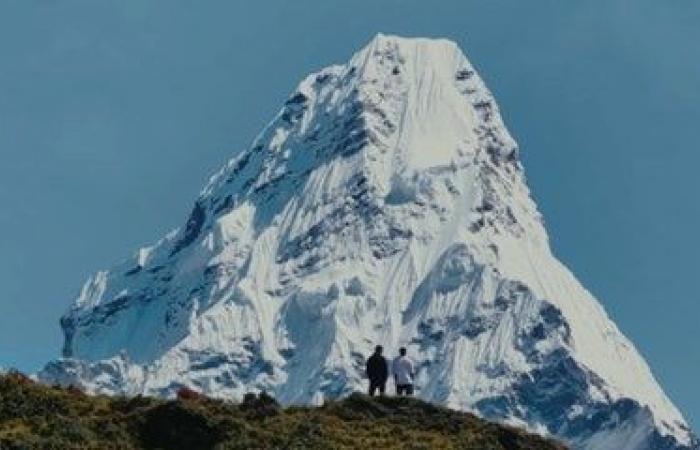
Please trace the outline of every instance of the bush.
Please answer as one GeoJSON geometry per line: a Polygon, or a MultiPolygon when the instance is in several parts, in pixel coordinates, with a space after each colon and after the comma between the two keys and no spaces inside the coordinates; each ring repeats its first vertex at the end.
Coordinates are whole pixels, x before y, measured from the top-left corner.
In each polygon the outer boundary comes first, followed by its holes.
{"type": "Polygon", "coordinates": [[[168,402],[150,409],[146,412],[139,429],[139,440],[148,448],[174,449],[191,448],[195,449],[212,447],[223,438],[222,433],[218,430],[214,421],[207,417],[206,413],[181,402],[168,402]]]}
{"type": "Polygon", "coordinates": [[[15,369],[10,369],[3,377],[6,382],[12,384],[19,386],[28,386],[34,384],[33,380],[21,372],[15,369]]]}
{"type": "Polygon", "coordinates": [[[177,392],[177,398],[180,400],[189,401],[193,401],[200,400],[203,396],[199,393],[190,388],[184,386],[179,388],[177,392]]]}
{"type": "Polygon", "coordinates": [[[281,408],[276,400],[265,392],[261,392],[257,396],[252,393],[245,394],[243,401],[240,406],[240,409],[246,413],[248,417],[257,418],[262,418],[276,415],[280,412],[281,408]]]}

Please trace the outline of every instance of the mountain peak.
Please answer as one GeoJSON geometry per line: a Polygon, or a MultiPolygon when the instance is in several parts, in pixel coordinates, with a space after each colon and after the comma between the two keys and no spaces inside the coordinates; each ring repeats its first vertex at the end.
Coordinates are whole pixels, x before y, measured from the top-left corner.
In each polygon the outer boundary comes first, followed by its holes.
{"type": "Polygon", "coordinates": [[[429,62],[438,70],[445,69],[449,72],[454,69],[455,65],[466,59],[463,53],[457,44],[447,39],[437,39],[418,37],[403,37],[395,35],[386,35],[378,32],[369,43],[355,54],[351,60],[351,64],[356,61],[372,60],[378,57],[388,57],[394,60],[404,62],[411,59],[414,63],[423,62],[429,62]]]}
{"type": "Polygon", "coordinates": [[[683,418],[661,390],[643,359],[607,316],[598,302],[550,252],[546,231],[525,182],[517,146],[502,121],[495,100],[457,45],[448,41],[378,35],[345,64],[328,67],[306,77],[251,146],[215,174],[199,196],[184,226],[120,265],[91,277],[62,321],[66,358],[49,364],[42,373],[44,380],[83,384],[89,391],[170,395],[185,384],[219,397],[238,398],[250,390],[266,390],[285,403],[319,403],[363,388],[363,360],[381,342],[389,353],[406,346],[416,363],[420,397],[562,437],[580,448],[600,448],[624,441],[628,448],[688,448],[698,445],[683,418]]]}
{"type": "Polygon", "coordinates": [[[407,54],[415,53],[419,53],[435,55],[455,55],[465,57],[459,47],[454,41],[444,38],[408,37],[400,36],[391,34],[377,33],[358,53],[378,51],[382,51],[388,48],[396,49],[407,54]]]}
{"type": "Polygon", "coordinates": [[[339,158],[346,159],[356,154],[361,158],[351,158],[357,171],[367,172],[379,190],[391,189],[390,180],[396,176],[409,177],[430,168],[463,166],[483,154],[509,169],[518,170],[519,165],[517,145],[503,124],[494,98],[456,44],[443,39],[407,38],[379,34],[345,64],[327,67],[306,77],[292,93],[276,117],[256,139],[251,148],[216,175],[204,192],[209,194],[220,187],[222,180],[231,178],[230,169],[237,173],[240,168],[239,159],[247,163],[256,151],[265,156],[258,179],[245,184],[253,191],[295,169],[297,174],[339,158]]]}
{"type": "Polygon", "coordinates": [[[473,146],[474,142],[480,139],[479,133],[485,129],[496,130],[503,140],[502,147],[512,147],[505,152],[514,150],[515,145],[502,124],[496,104],[490,93],[458,46],[451,41],[443,39],[407,38],[378,34],[368,45],[353,56],[348,64],[349,70],[359,72],[359,88],[367,99],[381,105],[382,110],[393,117],[397,123],[399,131],[396,142],[392,144],[405,156],[402,160],[408,167],[419,169],[442,164],[449,164],[456,159],[458,149],[473,146]]]}

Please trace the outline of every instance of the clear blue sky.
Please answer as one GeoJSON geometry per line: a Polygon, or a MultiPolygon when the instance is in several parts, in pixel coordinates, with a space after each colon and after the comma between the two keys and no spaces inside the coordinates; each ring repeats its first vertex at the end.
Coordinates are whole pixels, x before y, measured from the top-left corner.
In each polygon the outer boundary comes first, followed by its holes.
{"type": "Polygon", "coordinates": [[[498,98],[506,123],[520,143],[530,185],[546,220],[555,252],[600,300],[624,332],[634,341],[671,397],[698,430],[700,423],[699,295],[695,285],[700,267],[700,203],[697,199],[700,164],[700,3],[694,0],[507,1],[495,0],[435,2],[401,0],[245,2],[221,1],[40,1],[0,0],[0,364],[32,371],[59,352],[62,339],[57,321],[89,273],[108,266],[184,222],[191,203],[209,175],[254,137],[305,73],[333,62],[342,62],[377,32],[451,38],[460,44],[498,98]]]}

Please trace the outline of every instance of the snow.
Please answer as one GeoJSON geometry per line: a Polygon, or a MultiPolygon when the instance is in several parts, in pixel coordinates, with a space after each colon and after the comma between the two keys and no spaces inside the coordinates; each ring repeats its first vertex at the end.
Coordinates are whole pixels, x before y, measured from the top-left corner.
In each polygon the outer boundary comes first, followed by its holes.
{"type": "Polygon", "coordinates": [[[62,321],[65,335],[64,358],[49,363],[39,375],[43,380],[80,384],[95,392],[171,395],[183,384],[215,396],[236,399],[249,391],[268,390],[284,403],[319,403],[364,388],[364,359],[379,342],[390,357],[403,345],[417,365],[417,396],[563,438],[579,448],[652,448],[697,448],[698,444],[682,416],[660,388],[643,359],[607,316],[600,304],[551,253],[542,220],[527,188],[517,145],[502,123],[496,102],[463,53],[450,41],[378,35],[346,64],[328,67],[305,78],[253,144],[218,171],[203,189],[185,225],[118,266],[91,277],[62,321]]]}

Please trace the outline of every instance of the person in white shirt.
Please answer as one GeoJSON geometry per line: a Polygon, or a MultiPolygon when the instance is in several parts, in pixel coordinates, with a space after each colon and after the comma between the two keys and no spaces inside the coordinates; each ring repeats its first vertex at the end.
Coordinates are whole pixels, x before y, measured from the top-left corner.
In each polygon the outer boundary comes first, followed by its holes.
{"type": "Polygon", "coordinates": [[[399,349],[399,355],[393,360],[392,367],[392,371],[394,378],[396,389],[396,394],[400,396],[404,395],[409,396],[413,396],[414,386],[414,365],[412,360],[406,356],[406,348],[403,347],[399,349]]]}

